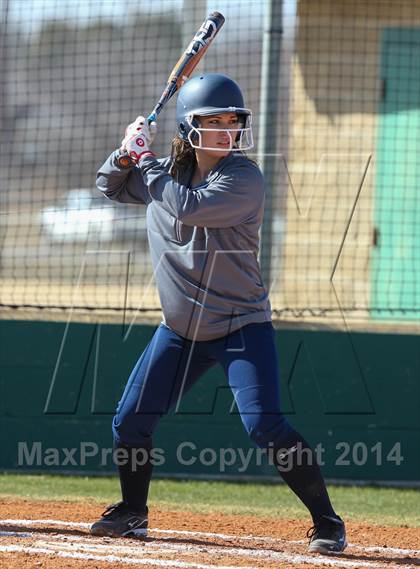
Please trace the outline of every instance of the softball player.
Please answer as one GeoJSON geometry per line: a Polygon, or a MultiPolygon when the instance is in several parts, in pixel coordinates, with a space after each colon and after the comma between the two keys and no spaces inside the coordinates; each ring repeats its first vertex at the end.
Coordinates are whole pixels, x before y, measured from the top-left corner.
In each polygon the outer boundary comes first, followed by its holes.
{"type": "Polygon", "coordinates": [[[332,507],[319,467],[309,446],[282,415],[279,404],[279,370],[268,293],[261,279],[258,260],[259,232],[263,217],[264,197],[263,177],[258,167],[242,152],[252,147],[251,111],[245,107],[241,90],[235,82],[222,74],[205,74],[189,80],[179,91],[176,114],[177,130],[170,157],[158,160],[149,148],[157,128],[140,117],[128,128],[120,149],[112,153],[97,174],[97,186],[108,198],[122,202],[146,204],[149,245],[164,318],[131,373],[112,424],[115,447],[123,459],[118,462],[122,501],[109,507],[91,528],[92,535],[111,536],[146,536],[148,519],[147,498],[153,463],[152,437],[159,420],[208,369],[219,363],[225,372],[246,431],[258,447],[272,450],[277,471],[309,510],[314,524],[309,533],[309,550],[323,553],[342,551],[346,546],[344,523],[332,507]],[[122,150],[131,156],[134,165],[121,169],[117,161],[122,150]],[[144,458],[140,466],[135,458],[140,453],[144,458]]]}

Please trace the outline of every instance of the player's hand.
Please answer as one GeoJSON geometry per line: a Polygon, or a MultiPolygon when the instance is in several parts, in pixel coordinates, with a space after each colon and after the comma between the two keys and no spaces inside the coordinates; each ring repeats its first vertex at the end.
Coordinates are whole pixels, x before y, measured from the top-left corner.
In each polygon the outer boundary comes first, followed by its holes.
{"type": "MultiPolygon", "coordinates": [[[[150,140],[153,139],[153,135],[151,135],[150,129],[148,124],[144,124],[140,132],[136,132],[125,144],[125,151],[129,156],[133,164],[137,164],[140,160],[145,154],[153,155],[149,148],[150,140]]],[[[151,126],[155,132],[156,123],[151,123],[150,127],[151,126]]]]}
{"type": "Polygon", "coordinates": [[[122,140],[120,150],[124,151],[127,143],[132,137],[142,131],[145,135],[150,146],[156,134],[157,128],[156,121],[149,124],[143,116],[138,116],[133,123],[127,126],[124,139],[122,140]]]}

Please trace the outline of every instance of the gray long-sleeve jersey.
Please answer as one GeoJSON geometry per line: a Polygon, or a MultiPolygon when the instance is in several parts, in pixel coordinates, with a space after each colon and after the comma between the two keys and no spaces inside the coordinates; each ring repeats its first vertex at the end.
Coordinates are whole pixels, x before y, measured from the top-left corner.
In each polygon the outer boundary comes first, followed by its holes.
{"type": "Polygon", "coordinates": [[[264,203],[264,184],[262,174],[256,165],[240,154],[232,153],[222,159],[198,186],[190,187],[192,168],[186,170],[176,182],[169,173],[170,159],[157,160],[149,155],[141,160],[140,165],[128,170],[119,168],[115,162],[116,153],[112,153],[97,173],[97,187],[109,198],[120,202],[147,204],[147,224],[150,252],[165,324],[184,338],[200,341],[220,338],[248,324],[271,320],[271,310],[267,291],[262,282],[258,260],[259,240],[259,229],[262,223],[264,203]]]}

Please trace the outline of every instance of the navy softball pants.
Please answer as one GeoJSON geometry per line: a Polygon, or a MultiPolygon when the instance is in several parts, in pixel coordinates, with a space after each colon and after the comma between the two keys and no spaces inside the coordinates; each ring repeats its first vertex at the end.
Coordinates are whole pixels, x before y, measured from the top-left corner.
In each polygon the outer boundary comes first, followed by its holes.
{"type": "Polygon", "coordinates": [[[207,370],[219,363],[226,375],[245,429],[255,444],[261,448],[281,448],[288,438],[293,429],[280,411],[279,372],[278,359],[274,339],[275,333],[271,322],[248,324],[235,332],[217,340],[193,342],[185,339],[161,323],[131,373],[113,421],[114,444],[139,447],[151,445],[153,433],[161,417],[171,409],[178,405],[182,397],[207,370]]]}

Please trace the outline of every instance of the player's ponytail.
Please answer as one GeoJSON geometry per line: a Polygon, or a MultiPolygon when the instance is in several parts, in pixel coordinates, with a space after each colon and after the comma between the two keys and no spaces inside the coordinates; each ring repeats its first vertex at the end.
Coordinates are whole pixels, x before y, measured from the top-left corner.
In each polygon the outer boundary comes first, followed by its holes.
{"type": "Polygon", "coordinates": [[[173,139],[172,143],[171,158],[172,163],[169,174],[177,180],[181,174],[192,165],[196,166],[196,158],[194,148],[192,148],[190,144],[177,135],[173,139]]]}

